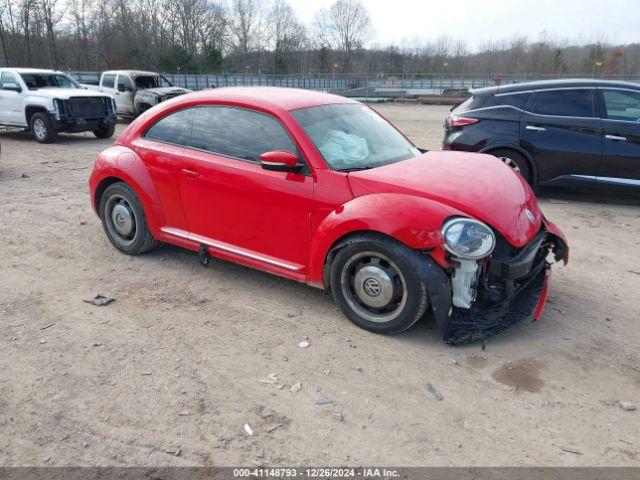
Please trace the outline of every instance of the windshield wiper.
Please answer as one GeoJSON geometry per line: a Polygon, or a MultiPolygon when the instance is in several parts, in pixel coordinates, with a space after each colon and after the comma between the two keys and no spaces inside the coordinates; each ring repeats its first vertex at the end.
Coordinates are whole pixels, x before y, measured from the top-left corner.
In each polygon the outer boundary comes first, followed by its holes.
{"type": "Polygon", "coordinates": [[[363,170],[367,170],[375,168],[374,166],[370,165],[365,165],[363,166],[359,166],[340,168],[342,169],[336,169],[336,171],[343,172],[359,171],[363,170]]]}

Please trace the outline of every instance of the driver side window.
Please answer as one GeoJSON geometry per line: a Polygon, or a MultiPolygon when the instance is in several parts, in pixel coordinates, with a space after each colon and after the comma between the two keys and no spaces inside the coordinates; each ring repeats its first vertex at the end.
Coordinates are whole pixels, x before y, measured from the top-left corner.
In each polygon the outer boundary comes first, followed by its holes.
{"type": "Polygon", "coordinates": [[[194,119],[190,146],[199,149],[226,156],[258,163],[260,154],[276,150],[286,150],[302,158],[294,142],[278,120],[268,115],[255,111],[239,108],[220,106],[199,106],[194,119]]]}
{"type": "Polygon", "coordinates": [[[133,89],[133,84],[131,80],[128,76],[124,75],[118,75],[117,80],[117,86],[120,91],[121,87],[123,90],[128,91],[132,91],[133,89]]]}
{"type": "Polygon", "coordinates": [[[1,76],[0,77],[0,88],[2,88],[5,84],[9,83],[13,83],[19,86],[20,85],[16,77],[13,73],[9,72],[2,72],[1,76]]]}

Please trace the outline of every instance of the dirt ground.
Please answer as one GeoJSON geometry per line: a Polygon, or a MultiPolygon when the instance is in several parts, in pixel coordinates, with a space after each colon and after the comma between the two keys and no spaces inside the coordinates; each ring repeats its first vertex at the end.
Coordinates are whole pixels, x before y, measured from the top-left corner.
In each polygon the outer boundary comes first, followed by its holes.
{"type": "MultiPolygon", "coordinates": [[[[0,466],[93,465],[144,466],[179,465],[310,465],[469,466],[528,465],[587,466],[640,465],[640,411],[623,411],[620,402],[640,403],[640,199],[610,193],[542,191],[542,210],[565,231],[572,247],[570,265],[554,267],[549,303],[540,322],[525,322],[490,340],[484,353],[479,346],[447,347],[427,321],[397,337],[377,336],[354,327],[320,290],[221,261],[202,268],[196,254],[167,246],[135,259],[120,254],[110,245],[89,205],[87,180],[96,154],[110,144],[89,134],[61,136],[57,144],[41,146],[24,133],[0,133],[0,256],[0,466]],[[112,295],[117,301],[99,308],[82,301],[98,293],[112,295]],[[429,382],[444,398],[439,402],[427,388],[429,382]],[[333,402],[322,407],[314,403],[323,395],[333,402]],[[311,342],[308,348],[297,347],[304,338],[311,342]],[[292,393],[291,386],[299,381],[302,389],[292,393]]],[[[421,146],[439,148],[447,107],[388,105],[377,107],[421,146]]]]}

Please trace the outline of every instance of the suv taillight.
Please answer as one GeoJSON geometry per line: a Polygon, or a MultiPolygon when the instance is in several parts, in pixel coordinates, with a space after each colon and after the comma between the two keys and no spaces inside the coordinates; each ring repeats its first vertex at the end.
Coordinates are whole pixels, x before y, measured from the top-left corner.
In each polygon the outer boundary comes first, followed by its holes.
{"type": "Polygon", "coordinates": [[[474,118],[462,117],[458,116],[454,114],[450,114],[447,118],[446,122],[448,127],[460,127],[477,123],[479,120],[474,118]]]}

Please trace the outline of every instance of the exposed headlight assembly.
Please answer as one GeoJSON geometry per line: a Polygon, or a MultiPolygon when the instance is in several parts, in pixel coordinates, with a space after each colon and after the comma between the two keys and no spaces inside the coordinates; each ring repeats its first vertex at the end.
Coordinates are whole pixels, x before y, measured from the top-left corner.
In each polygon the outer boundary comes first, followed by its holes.
{"type": "Polygon", "coordinates": [[[467,218],[458,217],[449,220],[442,226],[442,234],[445,241],[445,249],[452,254],[461,258],[475,260],[483,258],[491,254],[495,246],[496,241],[494,233],[488,226],[481,222],[467,218]]]}
{"type": "Polygon", "coordinates": [[[60,99],[54,99],[53,102],[53,112],[56,120],[60,120],[62,115],[62,110],[63,108],[62,103],[60,99]]]}

